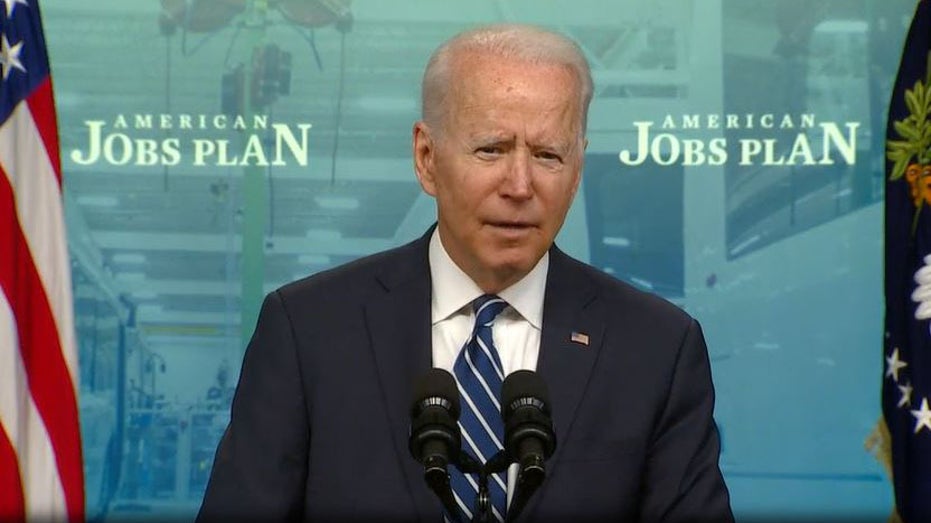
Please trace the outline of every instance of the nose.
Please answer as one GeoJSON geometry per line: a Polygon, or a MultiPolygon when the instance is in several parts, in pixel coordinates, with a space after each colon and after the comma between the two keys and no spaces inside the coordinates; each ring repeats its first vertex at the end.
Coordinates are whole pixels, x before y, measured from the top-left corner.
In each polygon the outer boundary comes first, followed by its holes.
{"type": "Polygon", "coordinates": [[[512,155],[499,191],[501,195],[510,198],[520,200],[525,200],[531,198],[533,194],[532,163],[529,151],[523,150],[516,150],[512,155]]]}

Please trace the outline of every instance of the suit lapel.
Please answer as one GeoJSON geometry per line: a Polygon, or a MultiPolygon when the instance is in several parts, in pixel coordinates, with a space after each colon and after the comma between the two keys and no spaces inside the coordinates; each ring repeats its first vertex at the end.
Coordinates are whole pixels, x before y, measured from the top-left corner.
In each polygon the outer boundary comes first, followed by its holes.
{"type": "Polygon", "coordinates": [[[410,254],[397,258],[395,265],[386,267],[378,278],[383,291],[365,305],[366,320],[371,337],[371,346],[391,427],[391,436],[410,491],[421,520],[434,522],[442,513],[442,508],[424,484],[422,467],[412,458],[408,449],[409,420],[414,384],[431,367],[432,347],[430,304],[431,288],[427,249],[431,229],[421,240],[409,245],[410,254]]]}
{"type": "MultiPolygon", "coordinates": [[[[422,467],[410,456],[408,446],[410,405],[414,384],[432,365],[432,344],[430,304],[431,290],[428,256],[428,245],[432,228],[424,237],[408,246],[409,252],[395,259],[394,265],[387,266],[377,280],[382,289],[365,306],[366,321],[372,340],[371,345],[392,429],[391,437],[421,521],[436,521],[442,513],[442,506],[424,484],[422,467]]],[[[604,320],[594,302],[597,289],[571,259],[554,247],[551,251],[544,306],[543,328],[537,370],[548,386],[557,440],[557,450],[547,464],[549,476],[553,474],[602,344],[604,320]],[[573,332],[588,336],[588,344],[572,340],[573,332]]],[[[519,520],[528,522],[546,489],[545,482],[543,488],[532,497],[519,520]]]]}
{"type": "MultiPolygon", "coordinates": [[[[550,251],[550,266],[548,271],[540,349],[537,370],[547,385],[549,393],[557,444],[556,452],[547,462],[547,475],[553,475],[572,427],[573,421],[597,359],[602,343],[604,331],[604,319],[595,300],[597,291],[591,279],[575,266],[576,262],[554,247],[550,251]]],[[[533,495],[519,520],[528,522],[540,500],[545,494],[546,482],[543,488],[533,495]]]]}

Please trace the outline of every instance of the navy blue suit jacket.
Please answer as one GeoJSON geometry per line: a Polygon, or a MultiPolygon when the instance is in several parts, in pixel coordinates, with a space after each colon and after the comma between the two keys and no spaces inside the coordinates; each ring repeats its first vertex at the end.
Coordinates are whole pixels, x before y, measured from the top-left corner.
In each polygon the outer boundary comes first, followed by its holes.
{"type": "MultiPolygon", "coordinates": [[[[243,363],[229,426],[221,441],[198,520],[225,519],[347,521],[442,521],[442,507],[422,479],[423,469],[408,452],[409,411],[415,382],[431,367],[431,282],[428,261],[429,233],[414,242],[284,286],[267,297],[243,363]]],[[[698,324],[674,305],[639,291],[569,257],[554,247],[550,252],[538,370],[548,385],[558,446],[548,465],[548,477],[521,515],[522,521],[732,521],[728,495],[718,466],[719,439],[712,417],[714,396],[706,347],[698,324]],[[572,332],[588,334],[588,345],[571,341],[572,332]]]]}

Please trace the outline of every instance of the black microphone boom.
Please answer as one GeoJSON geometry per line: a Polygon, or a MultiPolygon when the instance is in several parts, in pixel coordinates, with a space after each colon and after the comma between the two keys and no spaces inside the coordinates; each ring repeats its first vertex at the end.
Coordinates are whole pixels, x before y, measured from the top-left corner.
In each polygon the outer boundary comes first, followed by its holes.
{"type": "Polygon", "coordinates": [[[432,368],[420,381],[416,387],[411,412],[411,420],[409,448],[413,458],[424,466],[424,480],[440,499],[449,514],[457,514],[457,508],[450,484],[447,468],[451,461],[455,463],[461,448],[461,437],[457,422],[460,413],[459,396],[455,378],[445,370],[432,368]]]}
{"type": "Polygon", "coordinates": [[[547,389],[545,383],[539,375],[529,370],[519,370],[507,376],[502,385],[501,402],[505,433],[505,449],[512,459],[516,460],[519,466],[517,482],[508,512],[508,519],[513,521],[545,478],[545,462],[554,452],[556,445],[556,438],[551,417],[547,389]]]}

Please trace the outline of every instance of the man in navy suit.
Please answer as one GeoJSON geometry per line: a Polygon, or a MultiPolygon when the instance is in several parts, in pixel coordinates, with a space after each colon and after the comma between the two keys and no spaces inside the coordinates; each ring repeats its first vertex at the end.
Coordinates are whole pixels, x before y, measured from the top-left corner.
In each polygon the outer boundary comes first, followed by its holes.
{"type": "Polygon", "coordinates": [[[437,200],[438,224],[417,241],[287,285],[267,296],[243,363],[229,426],[219,447],[199,519],[442,521],[444,508],[423,483],[423,468],[410,455],[407,445],[413,384],[431,367],[451,369],[475,319],[469,303],[485,294],[499,296],[509,304],[494,323],[493,339],[506,374],[519,369],[536,370],[548,385],[558,447],[548,462],[547,478],[518,519],[530,521],[732,521],[728,495],[718,466],[719,438],[712,418],[714,397],[707,351],[698,324],[681,310],[656,297],[641,292],[563,254],[553,243],[579,185],[586,145],[585,124],[593,87],[588,65],[576,45],[560,35],[530,26],[489,26],[460,34],[441,46],[430,59],[423,80],[423,119],[413,126],[414,166],[421,187],[437,200]]]}

